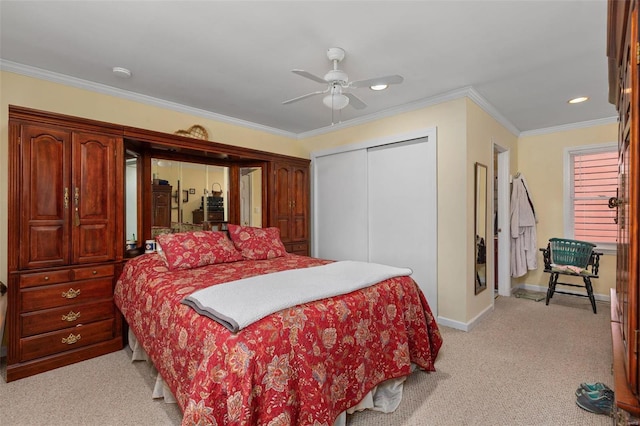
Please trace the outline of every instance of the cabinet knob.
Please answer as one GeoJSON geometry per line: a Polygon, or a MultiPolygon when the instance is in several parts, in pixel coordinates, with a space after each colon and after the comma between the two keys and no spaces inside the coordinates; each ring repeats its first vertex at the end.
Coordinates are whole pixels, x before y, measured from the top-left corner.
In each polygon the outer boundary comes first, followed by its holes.
{"type": "Polygon", "coordinates": [[[96,275],[97,273],[96,269],[95,271],[94,269],[92,272],[93,275],[96,275]]]}
{"type": "Polygon", "coordinates": [[[46,281],[50,280],[49,279],[49,276],[45,276],[44,279],[46,281]]]}

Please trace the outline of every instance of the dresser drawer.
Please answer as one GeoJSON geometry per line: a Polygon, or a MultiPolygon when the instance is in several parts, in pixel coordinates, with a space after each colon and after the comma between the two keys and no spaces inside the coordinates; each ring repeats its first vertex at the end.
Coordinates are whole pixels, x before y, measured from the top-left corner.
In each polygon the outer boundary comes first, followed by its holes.
{"type": "Polygon", "coordinates": [[[60,283],[70,281],[71,277],[70,270],[59,270],[57,271],[52,271],[37,273],[23,274],[20,278],[20,288],[24,288],[60,283]]]}
{"type": "Polygon", "coordinates": [[[26,312],[44,309],[71,305],[98,299],[111,298],[113,290],[113,279],[111,277],[92,280],[70,282],[48,286],[25,289],[20,291],[21,305],[21,312],[26,312]]]}
{"type": "Polygon", "coordinates": [[[82,280],[95,278],[106,277],[112,277],[114,274],[114,265],[105,265],[101,266],[91,267],[76,268],[72,269],[73,275],[73,280],[82,280]]]}
{"type": "Polygon", "coordinates": [[[67,328],[62,330],[21,339],[21,348],[20,361],[24,362],[29,360],[70,350],[111,339],[113,336],[114,321],[111,319],[90,324],[67,328]]]}
{"type": "Polygon", "coordinates": [[[20,315],[21,333],[21,337],[25,337],[66,328],[80,324],[86,324],[107,319],[114,318],[114,304],[111,298],[100,302],[73,305],[64,307],[26,313],[20,315]]]}

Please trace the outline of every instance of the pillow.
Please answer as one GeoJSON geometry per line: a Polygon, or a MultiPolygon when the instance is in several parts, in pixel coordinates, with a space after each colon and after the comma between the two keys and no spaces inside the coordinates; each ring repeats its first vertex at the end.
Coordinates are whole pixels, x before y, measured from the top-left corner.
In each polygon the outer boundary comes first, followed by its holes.
{"type": "Polygon", "coordinates": [[[271,259],[284,256],[287,254],[286,250],[280,238],[280,229],[275,227],[263,228],[250,227],[228,224],[228,229],[229,235],[235,246],[242,254],[245,259],[254,260],[258,260],[271,259]]]}
{"type": "Polygon", "coordinates": [[[165,255],[170,270],[196,268],[202,266],[220,263],[233,262],[243,260],[242,255],[238,252],[233,244],[224,233],[209,231],[195,231],[171,234],[162,234],[157,236],[157,241],[165,255]]]}

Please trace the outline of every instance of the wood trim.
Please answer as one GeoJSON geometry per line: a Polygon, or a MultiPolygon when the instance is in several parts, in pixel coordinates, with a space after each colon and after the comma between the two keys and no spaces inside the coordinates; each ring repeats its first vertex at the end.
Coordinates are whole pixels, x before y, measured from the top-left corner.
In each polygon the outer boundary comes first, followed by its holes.
{"type": "Polygon", "coordinates": [[[57,368],[113,352],[122,349],[123,340],[121,335],[117,335],[112,339],[92,345],[86,346],[75,350],[53,355],[27,362],[8,365],[6,372],[6,381],[9,382],[37,374],[57,368]]]}
{"type": "Polygon", "coordinates": [[[276,161],[280,160],[308,165],[311,160],[302,158],[231,145],[212,141],[208,141],[143,129],[125,126],[123,132],[124,137],[127,142],[145,145],[146,149],[166,150],[167,146],[171,148],[171,155],[175,157],[176,153],[181,154],[186,157],[191,156],[201,159],[211,158],[212,163],[217,160],[221,162],[258,161],[276,161]]]}
{"type": "Polygon", "coordinates": [[[45,124],[62,127],[69,127],[75,130],[83,130],[98,133],[102,133],[118,135],[122,135],[123,129],[121,125],[84,118],[34,109],[13,105],[9,105],[9,115],[10,119],[20,122],[25,121],[32,122],[36,121],[40,124],[45,124]]]}
{"type": "Polygon", "coordinates": [[[616,406],[636,417],[640,416],[640,404],[633,392],[626,378],[625,369],[625,359],[624,361],[625,350],[622,335],[622,323],[613,319],[617,319],[617,298],[615,289],[611,289],[611,310],[612,320],[611,325],[613,353],[613,369],[615,398],[616,406]]]}

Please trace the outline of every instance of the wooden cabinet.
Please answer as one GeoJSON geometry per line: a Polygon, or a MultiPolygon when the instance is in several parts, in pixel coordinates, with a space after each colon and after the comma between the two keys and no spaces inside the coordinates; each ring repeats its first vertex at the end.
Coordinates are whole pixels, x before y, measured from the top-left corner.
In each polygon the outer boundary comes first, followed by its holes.
{"type": "Polygon", "coordinates": [[[152,226],[171,228],[171,207],[172,185],[152,185],[152,226]]]}
{"type": "Polygon", "coordinates": [[[106,353],[122,347],[121,322],[112,299],[113,287],[123,252],[122,236],[123,216],[122,208],[123,182],[122,138],[112,129],[88,120],[70,120],[66,117],[11,106],[9,112],[9,243],[15,250],[9,250],[9,295],[7,379],[9,381],[106,353]]]}
{"type": "Polygon", "coordinates": [[[616,202],[610,204],[615,205],[618,227],[616,287],[611,296],[611,321],[613,352],[613,364],[616,408],[615,423],[633,424],[640,415],[640,362],[638,355],[640,324],[639,319],[640,283],[638,271],[640,260],[640,143],[639,135],[640,91],[638,68],[640,61],[638,30],[638,4],[635,0],[622,2],[610,0],[608,6],[608,33],[607,54],[609,58],[609,100],[617,106],[619,117],[618,145],[619,149],[618,194],[616,202]]]}
{"type": "Polygon", "coordinates": [[[274,162],[272,174],[272,188],[270,192],[271,199],[270,203],[271,211],[269,224],[280,229],[281,238],[288,252],[304,255],[309,255],[309,169],[308,162],[304,164],[289,162],[274,162]]]}

